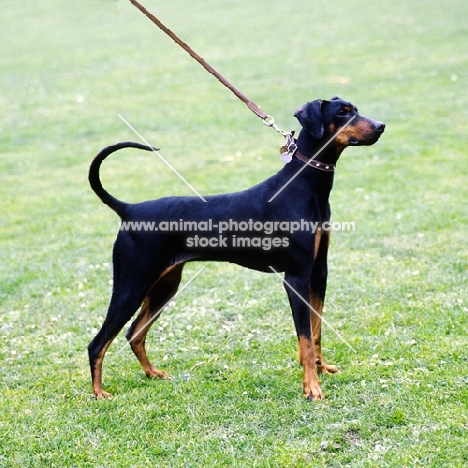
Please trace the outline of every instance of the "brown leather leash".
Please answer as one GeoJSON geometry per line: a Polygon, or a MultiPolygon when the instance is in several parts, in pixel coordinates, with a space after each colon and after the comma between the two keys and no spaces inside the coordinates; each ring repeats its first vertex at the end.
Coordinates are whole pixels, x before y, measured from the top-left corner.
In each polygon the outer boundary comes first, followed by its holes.
{"type": "Polygon", "coordinates": [[[193,50],[189,45],[184,42],[174,33],[168,28],[157,18],[146,9],[145,7],[135,0],[130,0],[130,2],[144,14],[165,33],[181,47],[193,58],[203,66],[208,72],[216,77],[220,82],[234,93],[241,101],[245,103],[252,112],[262,119],[263,122],[266,126],[271,127],[286,138],[292,138],[293,134],[292,132],[286,132],[280,129],[276,124],[273,118],[265,113],[263,110],[236,88],[218,72],[193,50]]]}

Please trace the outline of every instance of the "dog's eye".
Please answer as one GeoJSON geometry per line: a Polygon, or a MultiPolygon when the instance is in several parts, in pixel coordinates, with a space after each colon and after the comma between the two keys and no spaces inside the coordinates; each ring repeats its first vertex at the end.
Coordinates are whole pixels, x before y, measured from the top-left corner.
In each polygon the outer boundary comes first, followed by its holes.
{"type": "Polygon", "coordinates": [[[341,117],[345,117],[349,115],[349,111],[348,111],[344,109],[343,109],[339,111],[337,115],[341,117]]]}

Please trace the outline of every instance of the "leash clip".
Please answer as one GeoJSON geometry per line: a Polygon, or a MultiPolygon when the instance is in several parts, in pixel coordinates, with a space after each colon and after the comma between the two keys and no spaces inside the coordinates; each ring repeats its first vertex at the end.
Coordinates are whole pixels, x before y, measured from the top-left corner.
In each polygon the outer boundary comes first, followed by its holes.
{"type": "Polygon", "coordinates": [[[263,119],[263,123],[267,126],[272,128],[286,138],[292,134],[290,132],[286,132],[280,129],[275,122],[274,118],[268,115],[263,119]]]}
{"type": "Polygon", "coordinates": [[[276,131],[286,138],[285,145],[280,148],[281,159],[285,164],[290,162],[293,156],[297,150],[296,140],[294,138],[294,131],[288,132],[282,130],[277,126],[273,117],[267,115],[263,121],[266,126],[271,127],[276,131]]]}

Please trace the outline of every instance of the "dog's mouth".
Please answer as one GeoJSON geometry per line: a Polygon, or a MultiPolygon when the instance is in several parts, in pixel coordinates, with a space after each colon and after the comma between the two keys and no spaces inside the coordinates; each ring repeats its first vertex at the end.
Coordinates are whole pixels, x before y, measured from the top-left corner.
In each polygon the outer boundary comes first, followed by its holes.
{"type": "Polygon", "coordinates": [[[379,139],[383,132],[384,131],[380,132],[375,132],[364,138],[363,139],[351,138],[348,140],[349,146],[369,146],[375,144],[379,139]]]}
{"type": "Polygon", "coordinates": [[[352,146],[367,146],[372,145],[377,142],[380,136],[381,135],[377,135],[377,136],[370,137],[365,139],[366,140],[350,139],[349,141],[349,145],[352,146]]]}

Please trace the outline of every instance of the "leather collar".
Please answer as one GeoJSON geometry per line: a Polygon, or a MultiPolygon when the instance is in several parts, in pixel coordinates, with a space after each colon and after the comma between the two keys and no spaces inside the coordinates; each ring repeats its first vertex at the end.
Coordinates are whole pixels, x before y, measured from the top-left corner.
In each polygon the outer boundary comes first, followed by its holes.
{"type": "Polygon", "coordinates": [[[312,158],[308,158],[301,153],[297,150],[296,149],[293,156],[312,168],[326,172],[334,172],[336,167],[335,165],[323,163],[312,158]]]}

